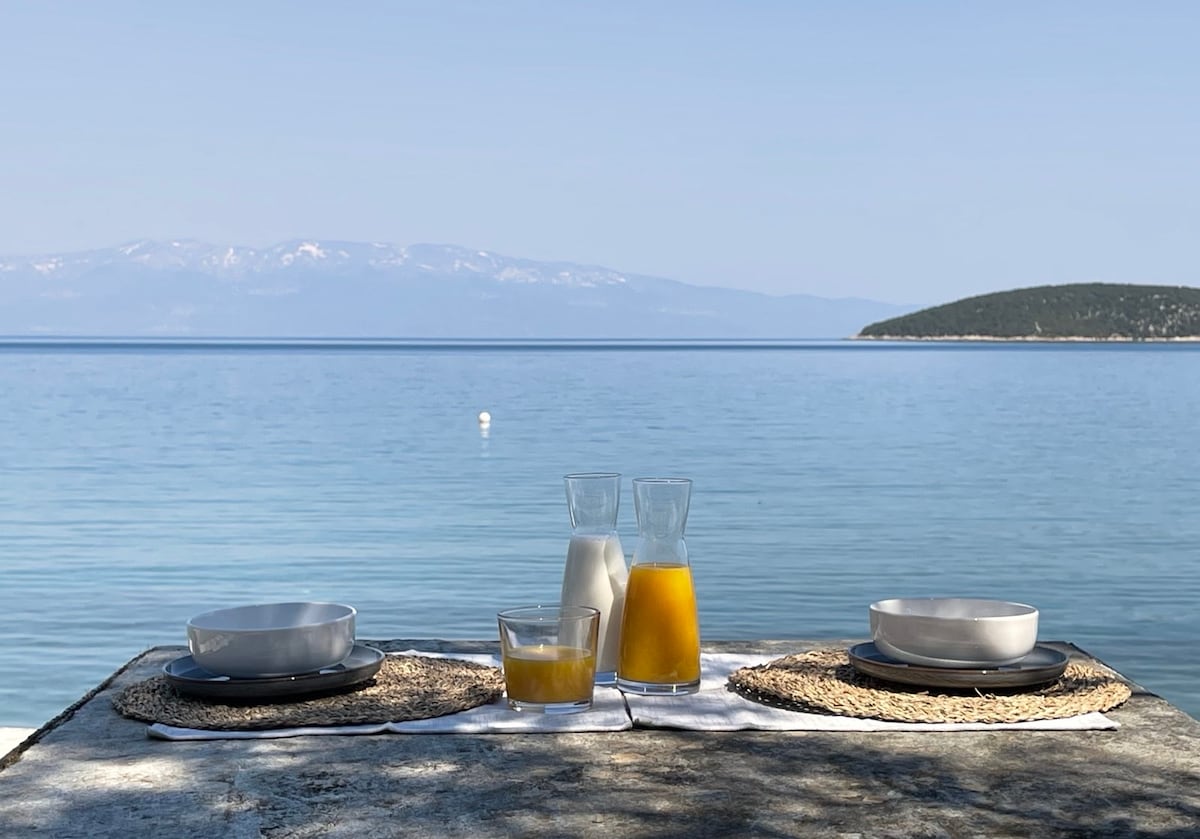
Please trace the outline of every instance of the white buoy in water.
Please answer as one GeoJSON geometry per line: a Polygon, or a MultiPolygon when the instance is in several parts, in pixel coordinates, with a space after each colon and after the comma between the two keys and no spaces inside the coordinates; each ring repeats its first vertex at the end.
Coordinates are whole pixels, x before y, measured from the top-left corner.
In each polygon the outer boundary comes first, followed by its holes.
{"type": "Polygon", "coordinates": [[[490,425],[491,419],[491,415],[487,410],[481,411],[478,415],[478,421],[481,426],[485,426],[490,425]]]}

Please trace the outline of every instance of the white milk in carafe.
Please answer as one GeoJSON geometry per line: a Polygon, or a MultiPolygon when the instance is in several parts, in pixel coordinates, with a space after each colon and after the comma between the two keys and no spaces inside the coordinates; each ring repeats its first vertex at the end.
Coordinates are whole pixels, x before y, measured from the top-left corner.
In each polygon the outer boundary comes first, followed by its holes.
{"type": "Polygon", "coordinates": [[[628,573],[622,546],[616,533],[602,534],[576,534],[572,536],[568,548],[561,595],[561,604],[589,606],[600,611],[596,669],[598,681],[602,679],[601,674],[615,674],[619,647],[618,643],[624,605],[628,573]]]}

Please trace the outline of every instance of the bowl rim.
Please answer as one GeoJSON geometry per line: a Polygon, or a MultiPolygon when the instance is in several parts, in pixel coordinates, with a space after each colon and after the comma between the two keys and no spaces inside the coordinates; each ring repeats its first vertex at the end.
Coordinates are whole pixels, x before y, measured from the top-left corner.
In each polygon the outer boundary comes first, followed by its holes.
{"type": "Polygon", "coordinates": [[[351,605],[329,601],[285,601],[248,604],[220,608],[201,613],[190,618],[187,623],[188,630],[243,634],[305,629],[327,626],[354,619],[357,614],[357,609],[351,605]],[[311,606],[326,607],[342,611],[323,618],[294,623],[282,623],[251,627],[237,627],[226,625],[213,625],[211,618],[221,617],[236,612],[251,612],[257,609],[287,607],[313,607],[311,606]]]}
{"type": "Polygon", "coordinates": [[[991,598],[944,596],[891,597],[873,602],[868,609],[871,613],[899,618],[918,619],[951,622],[999,622],[1022,621],[1040,616],[1039,608],[1022,602],[991,598]],[[941,602],[954,601],[973,604],[989,604],[1014,607],[1012,614],[993,615],[951,616],[900,611],[891,604],[915,604],[941,602]]]}

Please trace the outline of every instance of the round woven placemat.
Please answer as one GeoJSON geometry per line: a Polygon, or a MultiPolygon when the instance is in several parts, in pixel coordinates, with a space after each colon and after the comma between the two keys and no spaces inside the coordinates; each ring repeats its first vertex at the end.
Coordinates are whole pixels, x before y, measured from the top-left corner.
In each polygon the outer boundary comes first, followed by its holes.
{"type": "Polygon", "coordinates": [[[388,655],[373,680],[345,692],[266,704],[228,704],[182,695],[176,691],[162,674],[124,688],[112,701],[118,713],[139,720],[189,728],[213,730],[257,730],[303,726],[326,726],[380,723],[431,718],[459,712],[495,701],[503,693],[504,681],[498,668],[450,658],[388,655]]]}
{"type": "Polygon", "coordinates": [[[1053,683],[1034,688],[1012,689],[988,693],[937,688],[931,689],[888,683],[860,673],[849,663],[845,649],[831,648],[786,656],[768,663],[735,671],[728,680],[733,689],[748,699],[773,706],[863,718],[916,723],[1008,723],[1069,717],[1092,711],[1106,711],[1123,703],[1132,694],[1128,686],[1117,678],[1087,662],[1070,662],[1062,676],[1053,683]]]}

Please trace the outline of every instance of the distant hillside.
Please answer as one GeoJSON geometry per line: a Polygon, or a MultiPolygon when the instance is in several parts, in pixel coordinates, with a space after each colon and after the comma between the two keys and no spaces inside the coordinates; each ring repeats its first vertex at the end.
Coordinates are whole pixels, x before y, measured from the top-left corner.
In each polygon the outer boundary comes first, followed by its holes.
{"type": "Polygon", "coordinates": [[[860,299],[830,299],[805,295],[773,296],[725,288],[704,287],[595,266],[529,260],[455,246],[297,240],[260,249],[181,240],[168,242],[139,241],[115,248],[28,257],[0,257],[0,335],[478,338],[835,338],[850,335],[863,323],[909,311],[913,308],[860,299]]]}
{"type": "Polygon", "coordinates": [[[1035,287],[976,296],[870,324],[861,330],[857,338],[890,339],[938,339],[961,338],[1024,340],[1147,340],[1200,339],[1200,288],[1093,283],[1035,287]]]}

